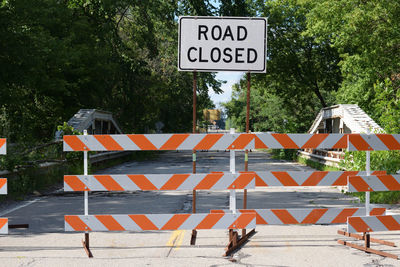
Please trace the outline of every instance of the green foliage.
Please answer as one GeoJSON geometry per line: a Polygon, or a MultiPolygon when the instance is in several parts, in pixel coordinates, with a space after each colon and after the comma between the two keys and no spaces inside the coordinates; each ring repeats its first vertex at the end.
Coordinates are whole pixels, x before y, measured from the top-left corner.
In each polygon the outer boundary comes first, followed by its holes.
{"type": "Polygon", "coordinates": [[[272,149],[271,152],[273,156],[273,158],[278,159],[288,160],[292,161],[296,161],[298,157],[297,154],[297,150],[291,149],[272,149]]]}
{"type": "MultiPolygon", "coordinates": [[[[330,105],[334,103],[334,96],[332,92],[336,92],[341,80],[339,67],[337,65],[339,58],[335,48],[331,47],[328,42],[322,43],[317,43],[314,37],[306,36],[306,17],[312,6],[307,3],[289,0],[267,1],[262,4],[258,2],[250,6],[255,9],[255,13],[268,18],[268,52],[267,74],[252,74],[250,129],[254,131],[299,132],[304,132],[308,130],[320,108],[330,105]]],[[[245,124],[246,90],[246,82],[244,77],[239,84],[235,86],[231,100],[224,105],[230,118],[236,127],[243,129],[245,124]]]]}
{"type": "Polygon", "coordinates": [[[400,73],[400,19],[400,2],[388,0],[365,1],[353,0],[342,0],[332,1],[328,0],[316,1],[306,1],[315,3],[314,7],[307,16],[308,36],[315,36],[319,42],[323,43],[327,39],[338,51],[340,55],[340,65],[343,80],[336,99],[341,103],[357,103],[368,113],[372,114],[379,122],[393,130],[392,122],[387,121],[384,113],[391,115],[393,119],[397,119],[399,115],[398,105],[392,105],[389,95],[397,97],[400,81],[398,74],[400,73]],[[383,102],[374,107],[376,98],[383,102]],[[380,91],[384,86],[386,93],[380,91]],[[374,83],[377,88],[377,93],[374,89],[374,83]],[[392,85],[387,85],[390,79],[392,85]],[[389,92],[390,86],[394,91],[389,92]]]}
{"type": "MultiPolygon", "coordinates": [[[[386,170],[388,174],[393,174],[397,173],[400,169],[400,151],[370,151],[370,166],[371,170],[386,170]]],[[[340,161],[340,166],[346,170],[354,170],[361,171],[366,169],[366,152],[362,151],[356,151],[354,152],[346,152],[344,160],[340,161]]],[[[394,191],[396,192],[370,192],[370,199],[372,203],[387,203],[391,204],[398,203],[400,196],[400,192],[394,191]]],[[[365,201],[365,193],[354,193],[361,201],[365,201]]]]}
{"type": "MultiPolygon", "coordinates": [[[[186,132],[190,130],[192,117],[192,73],[177,72],[177,40],[178,32],[177,15],[211,15],[219,11],[208,1],[168,1],[152,0],[148,1],[118,0],[70,0],[66,1],[44,0],[33,1],[23,0],[2,1],[0,8],[0,34],[2,38],[0,45],[0,124],[0,136],[9,138],[9,142],[41,143],[51,140],[58,125],[67,120],[81,108],[94,108],[112,111],[124,132],[150,132],[155,129],[154,123],[161,120],[165,125],[164,132],[186,132]]],[[[219,93],[221,83],[215,79],[215,73],[200,73],[198,77],[198,108],[200,117],[201,109],[213,106],[208,94],[209,87],[219,93]]]]}
{"type": "Polygon", "coordinates": [[[62,131],[62,135],[81,135],[82,133],[76,130],[71,126],[66,123],[68,122],[65,122],[61,125],[57,126],[57,131],[62,131]]]}
{"type": "MultiPolygon", "coordinates": [[[[400,170],[400,151],[370,151],[370,166],[371,170],[386,170],[388,174],[393,174],[400,170]]],[[[345,152],[345,158],[340,162],[340,166],[346,170],[354,170],[361,171],[366,169],[366,152],[362,151],[356,151],[352,152],[345,152]]]]}
{"type": "Polygon", "coordinates": [[[375,98],[372,103],[374,108],[373,109],[375,113],[374,115],[379,121],[381,126],[385,129],[387,133],[397,134],[400,133],[400,90],[394,86],[393,82],[387,78],[382,82],[377,82],[374,86],[375,98]]]}

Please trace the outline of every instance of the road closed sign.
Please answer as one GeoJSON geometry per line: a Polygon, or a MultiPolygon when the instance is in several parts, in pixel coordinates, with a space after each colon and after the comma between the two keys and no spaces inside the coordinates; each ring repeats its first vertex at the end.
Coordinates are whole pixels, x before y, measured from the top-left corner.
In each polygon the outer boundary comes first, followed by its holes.
{"type": "Polygon", "coordinates": [[[179,71],[232,71],[255,72],[266,72],[266,58],[267,22],[266,18],[225,17],[192,17],[187,16],[179,18],[179,46],[178,67],[179,71]]]}

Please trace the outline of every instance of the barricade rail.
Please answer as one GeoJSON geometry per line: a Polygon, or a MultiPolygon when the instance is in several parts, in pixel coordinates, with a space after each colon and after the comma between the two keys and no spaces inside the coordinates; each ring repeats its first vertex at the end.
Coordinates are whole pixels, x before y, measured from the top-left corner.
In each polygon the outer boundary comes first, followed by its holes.
{"type": "Polygon", "coordinates": [[[364,176],[349,176],[348,189],[349,192],[362,192],[383,191],[400,191],[400,175],[374,175],[368,176],[362,175],[364,176]]]}
{"type": "MultiPolygon", "coordinates": [[[[366,213],[366,208],[309,208],[299,209],[293,208],[295,209],[239,209],[238,212],[243,213],[256,213],[256,225],[279,225],[302,224],[313,224],[317,225],[336,224],[344,224],[347,222],[347,218],[353,216],[360,216],[366,213]]],[[[385,208],[372,208],[371,215],[384,215],[386,210],[385,208]]],[[[221,213],[225,212],[229,214],[230,210],[211,210],[211,213],[221,213]]]]}
{"type": "Polygon", "coordinates": [[[207,214],[143,214],[121,215],[65,215],[65,231],[128,231],[169,230],[216,229],[242,229],[248,227],[253,228],[256,226],[255,217],[255,213],[232,214],[219,213],[207,214]]]}
{"type": "Polygon", "coordinates": [[[227,173],[193,174],[137,174],[115,175],[68,175],[64,176],[64,191],[125,191],[148,190],[215,190],[238,189],[248,189],[255,188],[255,173],[254,172],[235,174],[227,173]]]}
{"type": "Polygon", "coordinates": [[[400,134],[295,134],[261,133],[250,134],[244,133],[236,133],[234,134],[138,134],[116,135],[76,135],[64,136],[64,151],[118,151],[157,150],[232,150],[255,149],[265,149],[269,148],[278,149],[304,149],[308,148],[323,149],[347,149],[351,151],[392,150],[400,150],[400,134]]]}

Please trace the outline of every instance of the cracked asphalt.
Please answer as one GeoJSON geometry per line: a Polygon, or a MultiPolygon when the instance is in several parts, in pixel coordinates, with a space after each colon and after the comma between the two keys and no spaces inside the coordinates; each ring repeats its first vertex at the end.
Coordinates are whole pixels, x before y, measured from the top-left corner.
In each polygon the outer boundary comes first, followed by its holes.
{"type": "MultiPolygon", "coordinates": [[[[167,231],[94,233],[90,233],[90,243],[94,258],[88,259],[81,245],[82,233],[65,233],[63,217],[67,214],[83,214],[83,193],[64,193],[59,190],[45,196],[41,196],[5,207],[0,212],[1,217],[8,217],[11,224],[30,223],[30,229],[10,229],[9,235],[0,236],[0,266],[156,266],[234,266],[238,265],[255,266],[400,266],[400,261],[385,258],[340,246],[336,240],[342,237],[335,233],[345,225],[327,225],[257,226],[257,232],[245,246],[232,257],[222,257],[228,238],[226,230],[199,230],[196,245],[190,246],[191,231],[167,231]]],[[[192,191],[145,192],[139,191],[118,193],[98,192],[89,194],[89,214],[183,213],[192,211],[192,191]]],[[[258,188],[254,190],[248,190],[248,208],[279,208],[346,207],[363,206],[352,197],[341,194],[339,188],[308,187],[295,188],[258,188]]],[[[188,173],[192,171],[191,152],[164,152],[154,159],[146,161],[132,161],[98,172],[98,174],[127,174],[188,173]]],[[[249,153],[249,170],[259,171],[272,170],[313,170],[295,163],[272,159],[270,154],[258,151],[249,153]]],[[[197,152],[197,173],[206,173],[214,171],[229,171],[229,152],[197,152]]],[[[229,205],[229,191],[198,191],[197,204],[197,212],[207,212],[211,209],[227,209],[229,205]]],[[[388,232],[372,236],[394,242],[399,245],[399,232],[388,232]]],[[[236,171],[244,170],[244,152],[237,152],[236,161],[236,171]]],[[[400,255],[400,249],[373,244],[373,248],[400,255]]],[[[242,207],[242,192],[237,192],[237,208],[242,207]]],[[[396,212],[397,206],[388,207],[396,212]]]]}

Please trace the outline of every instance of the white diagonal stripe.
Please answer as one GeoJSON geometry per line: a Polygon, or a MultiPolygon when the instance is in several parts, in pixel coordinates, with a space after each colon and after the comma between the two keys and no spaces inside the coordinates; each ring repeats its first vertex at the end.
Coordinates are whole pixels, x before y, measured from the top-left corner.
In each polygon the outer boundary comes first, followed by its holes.
{"type": "Polygon", "coordinates": [[[113,215],[113,217],[125,230],[132,231],[144,231],[128,216],[130,215],[113,215]]]}
{"type": "Polygon", "coordinates": [[[158,149],[159,149],[171,138],[173,134],[145,134],[144,136],[158,149]]]}
{"type": "MultiPolygon", "coordinates": [[[[7,183],[8,185],[7,179],[5,183],[0,189],[0,194],[7,194],[7,185],[8,187],[7,183]]],[[[4,179],[6,178],[1,178],[4,179]]]]}
{"type": "Polygon", "coordinates": [[[125,150],[133,151],[138,150],[140,150],[140,148],[130,139],[128,135],[111,135],[112,138],[125,150]]]}
{"type": "Polygon", "coordinates": [[[283,147],[271,134],[267,133],[263,133],[259,134],[256,134],[257,137],[269,148],[283,148],[283,147]]]}

